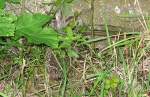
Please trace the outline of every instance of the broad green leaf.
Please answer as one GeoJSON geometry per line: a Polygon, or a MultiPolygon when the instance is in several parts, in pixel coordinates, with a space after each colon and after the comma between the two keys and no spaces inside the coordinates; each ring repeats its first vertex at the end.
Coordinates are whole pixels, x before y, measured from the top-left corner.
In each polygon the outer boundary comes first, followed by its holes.
{"type": "Polygon", "coordinates": [[[18,18],[17,22],[16,23],[16,33],[15,33],[18,38],[21,38],[19,37],[24,36],[32,34],[33,32],[37,33],[41,31],[42,31],[42,26],[52,18],[46,15],[38,14],[34,14],[34,15],[27,13],[25,13],[23,14],[19,17],[18,18]]]}
{"type": "Polygon", "coordinates": [[[37,33],[34,32],[29,35],[26,36],[29,42],[35,44],[44,44],[53,48],[58,48],[58,44],[59,40],[57,32],[55,30],[51,28],[44,28],[41,32],[37,33]]]}
{"type": "Polygon", "coordinates": [[[14,36],[15,26],[14,22],[16,19],[16,17],[12,15],[9,15],[4,13],[0,13],[0,36],[14,36]]]}
{"type": "Polygon", "coordinates": [[[57,33],[54,29],[50,28],[44,28],[43,30],[43,26],[53,18],[51,17],[46,15],[38,14],[31,15],[33,14],[31,14],[26,13],[22,15],[18,18],[18,20],[16,24],[16,36],[19,38],[23,36],[27,38],[30,43],[39,44],[44,44],[48,46],[50,46],[54,48],[57,48],[58,44],[58,40],[57,33]]]}
{"type": "Polygon", "coordinates": [[[5,0],[0,0],[0,9],[3,9],[5,6],[5,0]]]}

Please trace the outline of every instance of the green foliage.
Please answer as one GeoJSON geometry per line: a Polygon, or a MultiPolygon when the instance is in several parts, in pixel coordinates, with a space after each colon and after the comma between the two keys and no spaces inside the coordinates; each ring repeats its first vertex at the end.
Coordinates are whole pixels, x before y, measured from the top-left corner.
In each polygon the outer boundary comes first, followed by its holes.
{"type": "Polygon", "coordinates": [[[110,74],[110,76],[103,81],[104,83],[104,94],[105,96],[108,95],[109,92],[115,93],[116,89],[120,88],[123,84],[123,81],[116,75],[110,74]]]}
{"type": "Polygon", "coordinates": [[[15,26],[14,22],[16,19],[16,17],[12,15],[8,14],[7,14],[2,10],[0,10],[0,36],[14,36],[15,26]]]}
{"type": "Polygon", "coordinates": [[[38,33],[42,31],[42,26],[47,22],[48,22],[51,17],[45,15],[37,14],[32,15],[32,14],[25,13],[23,14],[22,15],[18,17],[18,19],[16,23],[16,35],[19,37],[24,36],[28,35],[27,36],[32,33],[38,33]]]}
{"type": "MultiPolygon", "coordinates": [[[[73,57],[73,56],[76,57],[78,56],[76,51],[72,49],[72,45],[74,41],[80,38],[80,36],[76,35],[75,34],[72,29],[74,28],[72,26],[68,26],[63,29],[64,33],[65,31],[65,35],[60,34],[54,29],[48,25],[51,21],[54,18],[51,16],[45,15],[38,13],[34,14],[28,13],[22,13],[21,15],[17,16],[8,13],[1,9],[0,12],[0,37],[9,37],[11,36],[13,40],[18,41],[20,38],[25,37],[29,43],[38,45],[43,44],[48,46],[52,48],[57,48],[62,49],[67,48],[67,55],[73,57]]],[[[12,0],[6,0],[9,2],[13,3],[20,2],[20,0],[16,0],[12,2],[12,0]]],[[[73,1],[71,0],[64,2],[67,3],[67,4],[73,1]]],[[[4,7],[5,1],[1,2],[3,3],[3,7],[4,7]]],[[[56,2],[60,3],[60,1],[59,0],[56,2]]],[[[1,42],[2,43],[3,43],[2,39],[1,42]]]]}
{"type": "Polygon", "coordinates": [[[22,1],[20,0],[0,0],[0,9],[4,9],[5,7],[5,5],[6,1],[10,3],[16,3],[14,4],[19,3],[22,1]]]}
{"type": "Polygon", "coordinates": [[[0,9],[4,9],[5,7],[5,0],[0,0],[0,9]]]}
{"type": "Polygon", "coordinates": [[[60,37],[60,39],[64,42],[61,44],[61,48],[67,48],[65,47],[70,48],[72,43],[74,39],[72,28],[68,27],[65,29],[66,35],[65,37],[60,37]]]}
{"type": "Polygon", "coordinates": [[[0,92],[0,96],[5,97],[9,97],[4,94],[4,93],[0,92]]]}
{"type": "Polygon", "coordinates": [[[50,28],[43,28],[44,25],[52,19],[52,17],[46,15],[38,14],[28,14],[26,13],[18,17],[18,19],[16,23],[16,33],[15,33],[17,38],[19,38],[23,36],[27,38],[30,43],[37,44],[44,44],[48,46],[51,46],[52,48],[56,48],[58,47],[58,43],[59,41],[57,32],[52,28],[48,27],[50,28]]]}
{"type": "Polygon", "coordinates": [[[58,44],[59,40],[57,32],[53,29],[51,28],[44,28],[42,31],[36,34],[36,33],[29,34],[29,36],[27,36],[29,42],[35,44],[44,44],[53,48],[58,48],[58,44]]]}
{"type": "Polygon", "coordinates": [[[0,0],[0,9],[3,9],[5,6],[5,0],[0,0]]]}
{"type": "Polygon", "coordinates": [[[29,43],[38,44],[44,44],[53,48],[58,48],[58,43],[59,41],[58,34],[53,28],[49,27],[44,27],[44,24],[45,26],[47,22],[51,21],[52,17],[47,15],[40,14],[36,14],[24,13],[21,15],[17,17],[11,14],[6,13],[4,10],[0,10],[0,36],[2,37],[14,36],[16,40],[20,39],[22,37],[28,38],[27,39],[29,43]]]}
{"type": "Polygon", "coordinates": [[[64,36],[60,36],[59,38],[62,42],[59,47],[59,48],[63,49],[66,48],[67,50],[67,55],[71,57],[78,57],[78,53],[74,50],[73,51],[72,46],[73,42],[77,40],[77,41],[82,37],[79,35],[75,35],[75,34],[72,29],[74,29],[72,27],[68,26],[64,29],[66,35],[64,36]]]}
{"type": "Polygon", "coordinates": [[[109,79],[106,79],[105,82],[105,89],[110,90],[108,89],[113,89],[117,88],[118,84],[119,86],[120,81],[118,77],[117,76],[113,76],[109,79]]]}
{"type": "Polygon", "coordinates": [[[96,89],[100,87],[100,97],[107,97],[107,96],[110,91],[113,92],[115,91],[113,90],[116,90],[119,86],[120,85],[122,80],[117,76],[112,74],[109,70],[109,72],[107,71],[103,71],[99,73],[95,82],[94,81],[94,85],[91,90],[90,95],[94,94],[94,91],[96,91],[96,89]]]}

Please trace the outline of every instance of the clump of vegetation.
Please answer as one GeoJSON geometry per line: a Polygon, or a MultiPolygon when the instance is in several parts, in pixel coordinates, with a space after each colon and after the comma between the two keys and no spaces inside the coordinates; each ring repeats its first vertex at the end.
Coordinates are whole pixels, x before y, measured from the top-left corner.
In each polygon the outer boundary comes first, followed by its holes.
{"type": "MultiPolygon", "coordinates": [[[[76,0],[55,0],[51,3],[47,2],[43,4],[52,6],[50,11],[45,13],[34,13],[25,8],[24,3],[28,1],[25,0],[0,0],[0,96],[5,97],[87,97],[140,97],[149,96],[149,80],[150,82],[149,73],[149,67],[146,65],[149,65],[149,44],[147,38],[148,34],[145,31],[144,35],[140,32],[121,32],[123,33],[118,32],[114,35],[109,31],[109,27],[105,18],[104,19],[105,23],[104,26],[106,35],[101,36],[97,36],[96,32],[94,28],[94,21],[93,23],[94,16],[94,12],[92,12],[91,19],[91,23],[92,27],[88,27],[88,25],[81,24],[78,17],[82,14],[79,12],[74,12],[71,16],[67,16],[65,8],[71,4],[76,0]],[[21,5],[21,14],[16,14],[12,13],[5,10],[6,6],[8,3],[21,5]],[[103,43],[106,45],[102,48],[98,47],[98,43],[103,43]]],[[[91,4],[91,11],[94,11],[94,2],[86,1],[91,4]]]]}

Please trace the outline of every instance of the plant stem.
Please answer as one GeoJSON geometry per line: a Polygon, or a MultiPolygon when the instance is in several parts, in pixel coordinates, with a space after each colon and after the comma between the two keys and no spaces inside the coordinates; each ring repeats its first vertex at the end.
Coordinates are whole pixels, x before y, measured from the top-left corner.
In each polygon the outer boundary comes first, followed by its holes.
{"type": "MultiPolygon", "coordinates": [[[[91,34],[93,38],[95,37],[94,28],[94,1],[96,0],[91,0],[91,26],[92,24],[91,29],[91,34]]],[[[95,48],[95,43],[91,46],[94,48],[95,48]]]]}

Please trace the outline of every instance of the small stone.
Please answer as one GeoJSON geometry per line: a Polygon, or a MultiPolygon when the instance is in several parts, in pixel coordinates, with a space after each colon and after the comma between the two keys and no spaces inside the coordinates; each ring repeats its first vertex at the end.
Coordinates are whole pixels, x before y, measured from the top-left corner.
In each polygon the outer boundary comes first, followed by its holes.
{"type": "Polygon", "coordinates": [[[121,9],[117,6],[115,7],[115,11],[118,15],[119,14],[121,13],[121,9]]]}

